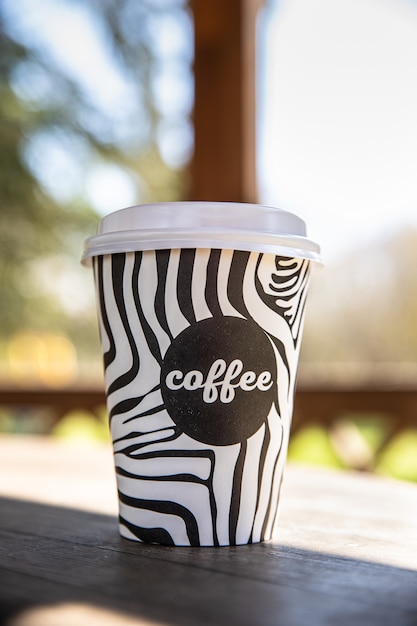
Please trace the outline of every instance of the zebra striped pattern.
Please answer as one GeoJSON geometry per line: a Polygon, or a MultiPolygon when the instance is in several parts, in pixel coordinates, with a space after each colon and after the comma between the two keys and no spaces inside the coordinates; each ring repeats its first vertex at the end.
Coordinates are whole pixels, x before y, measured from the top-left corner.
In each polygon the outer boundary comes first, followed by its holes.
{"type": "Polygon", "coordinates": [[[271,539],[276,521],[279,493],[290,427],[294,386],[310,266],[308,261],[252,252],[209,249],[175,249],[155,251],[133,252],[94,257],[94,267],[100,331],[104,360],[107,401],[114,449],[120,507],[120,531],[123,536],[134,540],[175,545],[211,546],[243,544],[271,539]],[[160,384],[160,371],[164,356],[173,339],[193,323],[215,316],[233,316],[251,320],[267,333],[276,356],[278,376],[277,397],[266,420],[254,435],[242,442],[227,446],[208,445],[194,440],[177,427],[164,407],[160,384]]]}

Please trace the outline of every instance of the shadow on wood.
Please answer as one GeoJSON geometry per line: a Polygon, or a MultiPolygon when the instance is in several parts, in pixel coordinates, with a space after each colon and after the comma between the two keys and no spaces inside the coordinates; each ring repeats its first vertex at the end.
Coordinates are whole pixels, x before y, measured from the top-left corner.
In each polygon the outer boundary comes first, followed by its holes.
{"type": "Polygon", "coordinates": [[[0,597],[3,614],[3,625],[24,624],[22,615],[34,607],[42,607],[53,615],[78,606],[90,609],[90,625],[106,617],[105,624],[143,623],[140,619],[180,626],[240,624],[244,626],[259,626],[278,623],[303,626],[307,623],[322,624],[337,622],[343,625],[361,622],[371,626],[386,624],[409,625],[417,621],[416,575],[414,571],[271,543],[227,548],[169,548],[135,543],[119,538],[115,517],[13,499],[1,499],[0,544],[0,597]]]}

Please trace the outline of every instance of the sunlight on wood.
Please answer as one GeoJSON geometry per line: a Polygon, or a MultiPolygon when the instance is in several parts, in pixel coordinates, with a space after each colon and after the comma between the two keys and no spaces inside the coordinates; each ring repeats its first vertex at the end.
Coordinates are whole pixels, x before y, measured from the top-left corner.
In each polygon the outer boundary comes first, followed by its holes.
{"type": "Polygon", "coordinates": [[[98,626],[162,626],[162,623],[143,619],[137,616],[132,617],[122,613],[103,609],[90,605],[74,603],[75,604],[63,604],[59,606],[45,606],[33,608],[24,611],[14,618],[8,621],[7,626],[76,626],[83,625],[98,626]]]}

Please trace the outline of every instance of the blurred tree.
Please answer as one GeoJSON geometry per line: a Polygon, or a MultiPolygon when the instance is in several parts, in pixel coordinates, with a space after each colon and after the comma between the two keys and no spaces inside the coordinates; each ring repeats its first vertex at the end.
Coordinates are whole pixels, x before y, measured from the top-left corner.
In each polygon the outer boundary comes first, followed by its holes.
{"type": "Polygon", "coordinates": [[[417,362],[417,277],[415,270],[417,266],[417,233],[415,229],[408,228],[392,235],[364,249],[359,249],[339,262],[315,274],[308,309],[302,354],[305,362],[356,363],[362,362],[372,368],[377,363],[408,362],[412,365],[417,362]]]}
{"type": "Polygon", "coordinates": [[[175,133],[183,133],[184,145],[190,144],[189,116],[192,97],[185,93],[179,105],[168,103],[163,78],[166,62],[176,69],[179,84],[190,82],[190,42],[187,48],[178,35],[178,26],[191,37],[190,22],[182,0],[162,2],[127,0],[23,0],[19,2],[4,0],[0,7],[0,338],[23,328],[50,329],[55,326],[88,341],[92,326],[82,327],[74,300],[82,295],[82,268],[78,269],[84,238],[95,231],[98,218],[88,195],[89,173],[116,167],[130,184],[134,201],[174,200],[183,197],[186,183],[185,169],[188,154],[175,152],[175,133]],[[78,59],[79,75],[69,61],[59,56],[60,47],[56,42],[61,37],[63,50],[66,37],[73,37],[73,57],[78,59]],[[95,47],[90,48],[80,35],[83,23],[95,34],[95,47]],[[63,275],[68,282],[66,299],[58,297],[63,275]],[[90,71],[83,76],[83,54],[90,71]],[[166,37],[170,24],[172,33],[170,47],[166,37]],[[55,35],[55,48],[47,37],[55,35]],[[71,15],[77,24],[69,24],[71,15]]]}

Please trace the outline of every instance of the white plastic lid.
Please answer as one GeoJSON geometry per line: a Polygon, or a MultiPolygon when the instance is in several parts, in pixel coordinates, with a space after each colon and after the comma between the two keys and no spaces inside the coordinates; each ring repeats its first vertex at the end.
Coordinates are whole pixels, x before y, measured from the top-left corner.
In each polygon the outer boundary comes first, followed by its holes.
{"type": "Polygon", "coordinates": [[[98,234],[86,240],[82,262],[85,266],[91,263],[91,257],[122,252],[178,248],[223,248],[248,251],[257,251],[307,259],[320,263],[320,249],[318,245],[307,238],[305,222],[294,214],[277,208],[254,204],[219,202],[173,202],[139,205],[119,210],[104,217],[99,224],[98,234]]]}

